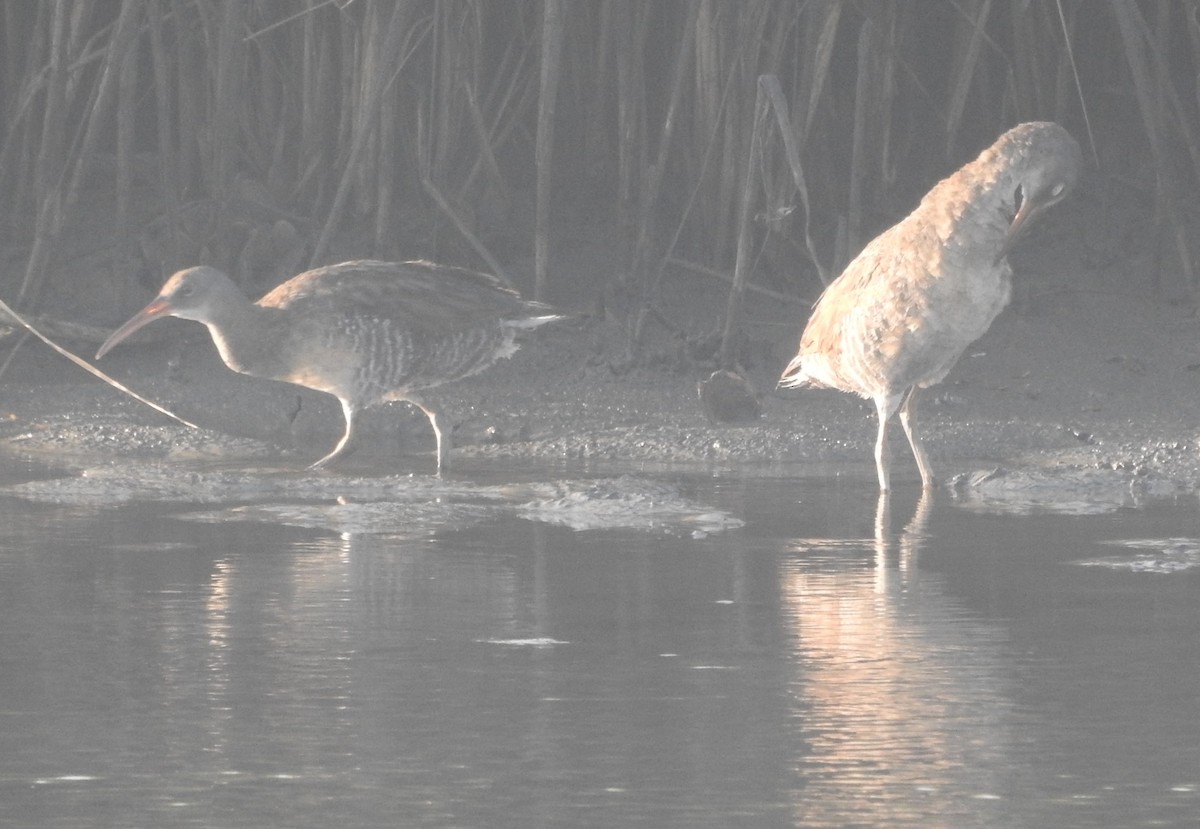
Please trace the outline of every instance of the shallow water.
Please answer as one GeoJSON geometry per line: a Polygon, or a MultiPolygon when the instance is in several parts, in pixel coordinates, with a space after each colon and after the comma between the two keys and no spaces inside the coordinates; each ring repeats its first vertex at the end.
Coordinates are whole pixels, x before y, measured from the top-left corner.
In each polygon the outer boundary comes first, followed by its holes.
{"type": "Polygon", "coordinates": [[[904,487],[880,505],[869,469],[722,470],[518,468],[476,461],[440,484],[421,477],[389,483],[388,493],[295,498],[273,483],[268,497],[225,503],[163,499],[160,491],[41,495],[10,487],[47,472],[8,459],[0,488],[0,824],[16,826],[846,827],[994,827],[1193,826],[1200,822],[1200,524],[1192,496],[1112,505],[1096,514],[1036,503],[980,505],[904,487]],[[553,520],[593,498],[600,522],[553,520]],[[697,510],[645,512],[676,501],[697,510]]]}

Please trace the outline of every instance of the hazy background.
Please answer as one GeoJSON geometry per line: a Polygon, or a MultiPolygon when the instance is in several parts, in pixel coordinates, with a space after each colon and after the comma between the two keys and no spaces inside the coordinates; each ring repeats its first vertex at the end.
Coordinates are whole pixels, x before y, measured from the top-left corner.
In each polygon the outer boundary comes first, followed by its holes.
{"type": "MultiPolygon", "coordinates": [[[[758,76],[776,74],[786,97],[806,182],[812,249],[829,275],[874,234],[906,213],[925,190],[1018,121],[1053,118],[1075,133],[1093,167],[1062,221],[1087,214],[1074,249],[1086,270],[1119,269],[1128,291],[1190,301],[1195,281],[1193,258],[1200,149],[1200,19],[1196,0],[1134,3],[1127,0],[924,0],[793,2],[774,0],[417,0],[410,2],[291,0],[5,0],[0,3],[0,186],[4,190],[0,298],[27,311],[113,323],[130,295],[152,288],[176,268],[206,262],[230,270],[253,296],[308,265],[355,257],[426,258],[513,274],[524,292],[563,293],[555,252],[598,240],[611,255],[611,279],[650,299],[665,266],[733,271],[740,200],[747,180],[758,76]]],[[[771,117],[752,180],[752,282],[787,295],[816,296],[822,281],[805,245],[805,210],[771,117]]],[[[572,285],[569,290],[601,295],[608,285],[572,285]]]]}

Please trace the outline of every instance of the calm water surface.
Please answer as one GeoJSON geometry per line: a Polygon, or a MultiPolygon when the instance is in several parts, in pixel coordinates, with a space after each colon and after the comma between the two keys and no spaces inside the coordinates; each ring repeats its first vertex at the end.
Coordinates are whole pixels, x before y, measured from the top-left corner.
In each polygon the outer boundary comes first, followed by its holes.
{"type": "MultiPolygon", "coordinates": [[[[745,527],[705,535],[682,528],[573,530],[501,512],[461,523],[453,510],[423,526],[359,533],[301,528],[237,504],[46,504],[0,495],[0,825],[19,827],[576,827],[1123,827],[1200,825],[1200,567],[1200,521],[1193,497],[1160,501],[1097,515],[966,509],[944,493],[919,501],[919,488],[902,488],[883,506],[867,468],[813,477],[674,470],[629,470],[745,520],[745,527]]],[[[491,485],[590,474],[561,467],[549,472],[478,463],[453,476],[462,485],[491,485]]],[[[0,483],[13,484],[40,473],[8,461],[0,483]]]]}

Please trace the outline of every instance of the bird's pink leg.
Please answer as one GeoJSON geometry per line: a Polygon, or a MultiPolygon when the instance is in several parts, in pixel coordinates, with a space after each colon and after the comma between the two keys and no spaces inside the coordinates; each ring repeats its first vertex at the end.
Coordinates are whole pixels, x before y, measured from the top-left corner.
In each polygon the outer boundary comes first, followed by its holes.
{"type": "Polygon", "coordinates": [[[899,411],[899,419],[913,452],[921,477],[924,489],[931,489],[935,484],[932,469],[921,443],[915,432],[916,401],[918,393],[918,386],[912,386],[905,395],[899,411]]]}
{"type": "Polygon", "coordinates": [[[356,408],[348,401],[342,398],[341,403],[346,424],[345,432],[332,451],[311,465],[309,469],[316,469],[321,468],[342,455],[350,444],[353,430],[353,419],[356,408]]]}
{"type": "Polygon", "coordinates": [[[876,405],[878,418],[878,429],[875,450],[875,458],[880,488],[881,492],[886,492],[890,490],[889,475],[889,464],[890,454],[887,439],[887,425],[891,416],[895,411],[898,401],[898,397],[882,395],[873,399],[876,405]]]}
{"type": "Polygon", "coordinates": [[[437,463],[437,471],[439,475],[448,466],[449,440],[444,436],[437,412],[423,403],[408,397],[408,402],[416,406],[426,415],[429,420],[435,436],[437,463]]]}

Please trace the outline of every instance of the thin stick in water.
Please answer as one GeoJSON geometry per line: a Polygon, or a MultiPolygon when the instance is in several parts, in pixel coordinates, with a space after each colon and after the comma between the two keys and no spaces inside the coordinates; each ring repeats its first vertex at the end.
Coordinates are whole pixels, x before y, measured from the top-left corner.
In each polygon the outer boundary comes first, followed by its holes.
{"type": "Polygon", "coordinates": [[[159,405],[143,397],[93,366],[89,362],[60,346],[45,336],[19,315],[0,299],[0,311],[9,317],[56,352],[113,387],[155,410],[193,429],[202,428],[159,405]]]}

